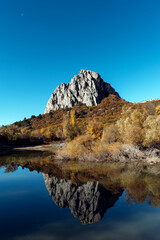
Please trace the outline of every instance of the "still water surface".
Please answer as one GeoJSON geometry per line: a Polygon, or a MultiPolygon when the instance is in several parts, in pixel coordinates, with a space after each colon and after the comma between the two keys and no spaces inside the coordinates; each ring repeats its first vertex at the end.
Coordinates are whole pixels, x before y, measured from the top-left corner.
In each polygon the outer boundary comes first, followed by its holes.
{"type": "Polygon", "coordinates": [[[95,240],[142,239],[160,239],[160,211],[159,207],[160,203],[160,179],[158,171],[153,169],[145,170],[127,170],[123,167],[118,171],[115,166],[106,167],[106,173],[97,173],[95,169],[89,170],[84,170],[81,165],[81,170],[76,170],[77,166],[70,171],[69,167],[63,171],[55,168],[55,164],[52,168],[48,157],[22,156],[16,154],[8,156],[0,157],[0,163],[1,167],[0,172],[0,239],[22,240],[39,240],[43,239],[50,240],[69,240],[84,240],[90,239],[95,240]]]}

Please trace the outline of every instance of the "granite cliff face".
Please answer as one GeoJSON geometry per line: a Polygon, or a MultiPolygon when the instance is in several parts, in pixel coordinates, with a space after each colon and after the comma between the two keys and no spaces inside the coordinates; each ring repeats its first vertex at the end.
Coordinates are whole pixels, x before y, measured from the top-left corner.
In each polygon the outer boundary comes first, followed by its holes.
{"type": "Polygon", "coordinates": [[[122,190],[115,194],[112,194],[111,191],[106,190],[102,185],[97,182],[88,182],[84,184],[80,185],[76,184],[72,184],[70,180],[59,179],[56,177],[50,177],[46,174],[42,174],[44,178],[46,187],[50,195],[54,201],[59,207],[64,208],[66,207],[69,208],[74,217],[78,218],[82,224],[89,224],[94,223],[99,221],[103,218],[104,214],[109,208],[113,207],[116,201],[118,200],[122,193],[122,190]]]}
{"type": "Polygon", "coordinates": [[[71,80],[72,81],[68,84],[63,83],[56,88],[56,89],[52,94],[47,104],[45,111],[45,113],[49,113],[50,111],[60,109],[58,108],[72,107],[78,103],[79,102],[86,104],[87,106],[91,106],[99,104],[102,100],[110,94],[113,94],[119,96],[119,94],[111,87],[109,83],[103,81],[99,74],[93,71],[85,70],[81,70],[79,74],[74,76],[71,80]]]}

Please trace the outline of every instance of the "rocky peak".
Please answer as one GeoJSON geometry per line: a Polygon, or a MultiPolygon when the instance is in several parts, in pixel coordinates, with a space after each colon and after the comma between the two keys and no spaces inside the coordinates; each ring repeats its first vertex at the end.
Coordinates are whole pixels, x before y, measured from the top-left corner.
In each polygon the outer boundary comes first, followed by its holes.
{"type": "Polygon", "coordinates": [[[79,74],[74,76],[71,80],[72,81],[68,84],[63,83],[56,88],[56,89],[52,94],[47,104],[45,111],[45,113],[49,113],[52,110],[56,110],[60,108],[71,107],[75,105],[79,102],[81,102],[87,105],[87,106],[91,106],[99,104],[102,100],[110,94],[113,94],[118,96],[119,98],[119,94],[113,89],[109,83],[103,81],[99,74],[93,71],[87,70],[81,70],[79,74]]]}

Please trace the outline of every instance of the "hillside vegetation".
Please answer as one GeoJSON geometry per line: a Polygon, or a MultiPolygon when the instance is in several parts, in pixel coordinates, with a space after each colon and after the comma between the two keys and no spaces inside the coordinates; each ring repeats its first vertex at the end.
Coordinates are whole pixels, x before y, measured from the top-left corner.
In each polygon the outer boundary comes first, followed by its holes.
{"type": "Polygon", "coordinates": [[[129,161],[137,159],[138,160],[147,160],[148,163],[155,162],[159,162],[160,158],[160,101],[154,101],[150,102],[142,103],[137,104],[125,103],[121,109],[121,117],[105,123],[101,120],[95,118],[87,123],[87,130],[85,134],[78,136],[59,152],[57,156],[59,158],[63,158],[97,161],[111,160],[124,161],[129,160],[129,161]]]}
{"type": "Polygon", "coordinates": [[[59,109],[59,110],[37,116],[32,116],[28,119],[24,118],[23,121],[16,122],[10,125],[6,126],[2,126],[0,129],[0,142],[2,142],[11,145],[30,145],[34,144],[47,143],[56,140],[71,140],[78,134],[85,134],[87,130],[87,124],[93,120],[101,123],[102,127],[116,121],[121,117],[122,107],[125,105],[131,105],[131,104],[122,99],[117,97],[113,95],[111,95],[104,99],[100,104],[96,106],[88,107],[84,104],[79,103],[75,107],[71,108],[59,109]],[[76,122],[75,127],[72,127],[70,123],[70,118],[74,118],[76,122]]]}
{"type": "MultiPolygon", "coordinates": [[[[80,103],[72,108],[59,109],[59,110],[27,119],[15,123],[11,125],[0,127],[0,142],[7,145],[18,146],[34,145],[38,144],[47,143],[58,140],[69,141],[68,145],[56,155],[60,158],[87,159],[91,160],[100,159],[104,159],[117,158],[121,155],[122,149],[130,149],[135,145],[134,154],[140,154],[139,150],[149,148],[159,148],[160,140],[160,100],[141,103],[131,103],[114,95],[108,95],[110,96],[104,99],[99,105],[90,107],[80,103]]],[[[145,157],[149,157],[150,153],[148,152],[145,157]]],[[[160,153],[154,152],[155,156],[160,153]]]]}

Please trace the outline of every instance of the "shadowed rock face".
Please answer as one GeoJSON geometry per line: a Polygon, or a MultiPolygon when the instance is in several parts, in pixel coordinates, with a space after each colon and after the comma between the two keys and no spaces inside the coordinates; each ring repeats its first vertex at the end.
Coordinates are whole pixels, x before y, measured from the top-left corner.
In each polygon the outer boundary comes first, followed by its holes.
{"type": "Polygon", "coordinates": [[[52,110],[56,110],[60,108],[71,107],[75,105],[79,102],[81,102],[87,105],[87,106],[91,106],[99,104],[102,100],[110,94],[113,94],[119,96],[119,94],[111,87],[109,83],[103,81],[99,74],[93,71],[85,70],[81,70],[79,74],[74,76],[69,84],[65,84],[63,83],[57,87],[55,91],[52,93],[51,97],[48,102],[44,113],[48,113],[52,110]]]}
{"type": "Polygon", "coordinates": [[[104,214],[109,208],[113,207],[115,203],[121,195],[123,191],[120,189],[119,193],[113,194],[109,191],[105,189],[102,185],[97,182],[88,182],[82,185],[72,184],[70,180],[59,179],[55,177],[50,177],[46,174],[42,174],[44,178],[46,187],[50,195],[54,201],[59,207],[64,208],[66,207],[69,208],[74,217],[78,218],[82,224],[89,224],[94,223],[99,221],[103,218],[104,214]]]}

